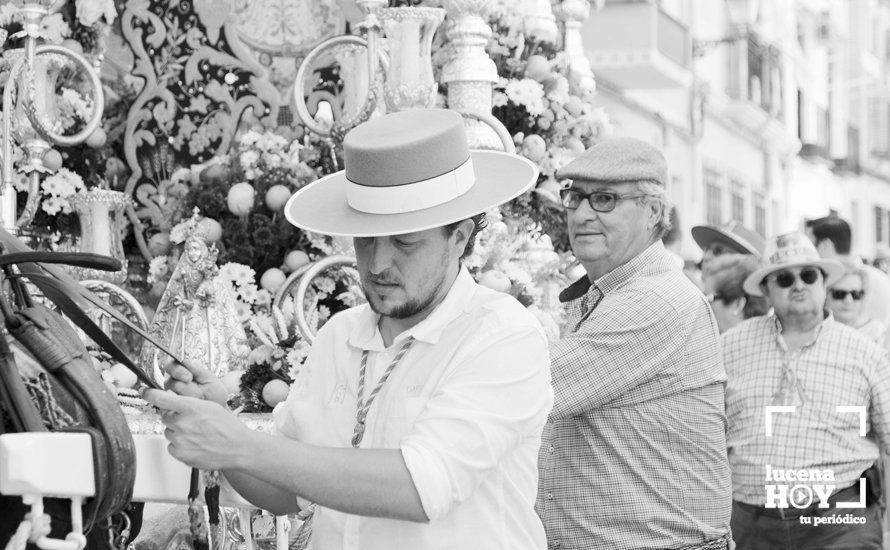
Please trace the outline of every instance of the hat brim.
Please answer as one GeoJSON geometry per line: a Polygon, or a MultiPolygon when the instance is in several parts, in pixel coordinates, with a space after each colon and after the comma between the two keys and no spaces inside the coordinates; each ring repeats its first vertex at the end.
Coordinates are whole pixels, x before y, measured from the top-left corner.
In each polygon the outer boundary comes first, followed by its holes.
{"type": "Polygon", "coordinates": [[[743,288],[747,294],[754,296],[763,296],[760,285],[769,274],[789,268],[810,266],[819,268],[826,274],[825,281],[825,287],[830,286],[842,278],[845,271],[844,267],[839,261],[828,259],[824,259],[816,261],[799,262],[763,267],[750,274],[745,280],[743,284],[743,288]]]}
{"type": "Polygon", "coordinates": [[[356,210],[348,205],[346,194],[347,182],[344,171],[328,175],[302,188],[289,199],[284,210],[287,220],[295,226],[310,231],[329,235],[353,237],[385,236],[415,232],[439,227],[474,216],[510,200],[529,190],[537,181],[538,169],[535,164],[521,156],[497,151],[471,151],[476,182],[466,193],[443,204],[415,211],[397,214],[370,214],[356,210]]]}
{"type": "Polygon", "coordinates": [[[760,252],[749,243],[743,242],[716,228],[708,226],[692,226],[691,231],[692,238],[700,248],[704,250],[713,243],[716,242],[723,244],[735,251],[741,254],[750,254],[760,257],[760,252]]]}

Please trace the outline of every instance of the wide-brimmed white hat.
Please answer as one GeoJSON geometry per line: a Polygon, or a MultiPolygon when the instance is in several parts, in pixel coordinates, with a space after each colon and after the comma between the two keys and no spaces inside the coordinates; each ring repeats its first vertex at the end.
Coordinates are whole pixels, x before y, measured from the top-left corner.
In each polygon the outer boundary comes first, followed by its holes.
{"type": "Polygon", "coordinates": [[[763,296],[760,285],[767,276],[774,272],[789,268],[811,266],[820,268],[825,274],[825,286],[830,286],[842,277],[845,270],[842,264],[837,260],[821,258],[812,242],[803,234],[799,232],[792,232],[772,238],[766,244],[762,261],[762,267],[750,274],[743,283],[743,288],[749,295],[763,296]]]}
{"type": "Polygon", "coordinates": [[[349,132],[343,141],[345,170],[324,177],[302,188],[290,198],[284,210],[289,222],[306,230],[330,235],[353,236],[381,236],[407,233],[439,227],[471,217],[514,198],[531,188],[537,180],[538,170],[533,163],[517,155],[492,151],[469,151],[461,115],[457,112],[438,109],[419,109],[393,113],[368,121],[349,132]]]}

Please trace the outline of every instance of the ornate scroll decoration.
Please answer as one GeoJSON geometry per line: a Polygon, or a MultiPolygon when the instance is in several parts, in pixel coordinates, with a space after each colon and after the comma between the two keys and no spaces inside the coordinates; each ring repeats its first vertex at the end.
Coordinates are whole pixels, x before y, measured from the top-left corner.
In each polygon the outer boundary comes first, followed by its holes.
{"type": "Polygon", "coordinates": [[[145,84],[128,113],[124,142],[125,158],[132,172],[124,190],[136,199],[136,206],[127,208],[138,244],[145,258],[152,258],[146,243],[144,219],[153,227],[169,229],[174,206],[187,190],[182,183],[172,182],[170,177],[175,168],[200,163],[228,150],[239,121],[249,107],[255,116],[266,121],[277,121],[280,93],[268,80],[266,72],[240,40],[232,13],[231,0],[133,0],[128,2],[121,18],[123,34],[135,55],[134,75],[143,79],[145,84]]]}

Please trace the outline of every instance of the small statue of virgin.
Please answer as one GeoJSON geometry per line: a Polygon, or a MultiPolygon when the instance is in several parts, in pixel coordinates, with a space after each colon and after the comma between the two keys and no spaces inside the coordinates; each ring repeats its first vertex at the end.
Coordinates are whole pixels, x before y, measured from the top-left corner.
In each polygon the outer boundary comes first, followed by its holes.
{"type": "MultiPolygon", "coordinates": [[[[219,269],[216,263],[218,254],[215,244],[209,241],[203,231],[196,212],[185,225],[185,237],[183,251],[159,303],[149,328],[150,333],[185,361],[202,366],[219,376],[231,370],[245,368],[249,349],[245,332],[237,313],[230,285],[219,277],[219,269]]],[[[157,375],[168,359],[148,343],[142,347],[142,366],[157,375]]]]}

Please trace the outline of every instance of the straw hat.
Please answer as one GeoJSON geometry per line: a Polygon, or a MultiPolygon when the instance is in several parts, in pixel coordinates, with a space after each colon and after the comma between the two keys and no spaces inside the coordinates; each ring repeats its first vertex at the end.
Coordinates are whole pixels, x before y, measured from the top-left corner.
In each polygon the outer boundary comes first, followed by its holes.
{"type": "Polygon", "coordinates": [[[844,267],[839,261],[821,258],[812,242],[803,234],[799,232],[792,232],[775,237],[767,242],[761,267],[746,278],[743,284],[744,290],[749,294],[755,296],[763,296],[760,285],[766,277],[772,273],[788,268],[809,266],[818,267],[825,273],[825,283],[828,287],[841,278],[844,272],[844,267]]]}
{"type": "Polygon", "coordinates": [[[469,151],[461,115],[453,111],[437,109],[422,109],[397,112],[370,120],[349,132],[344,141],[345,170],[324,177],[301,189],[291,197],[284,209],[289,222],[303,229],[324,234],[348,236],[381,236],[414,232],[439,227],[471,217],[516,197],[531,188],[537,180],[538,170],[533,163],[520,156],[494,151],[469,151]]]}
{"type": "Polygon", "coordinates": [[[740,254],[751,254],[759,258],[764,253],[765,241],[760,235],[744,226],[740,223],[733,220],[719,228],[706,225],[692,227],[691,232],[693,239],[700,248],[704,250],[713,243],[717,242],[740,254]]]}

